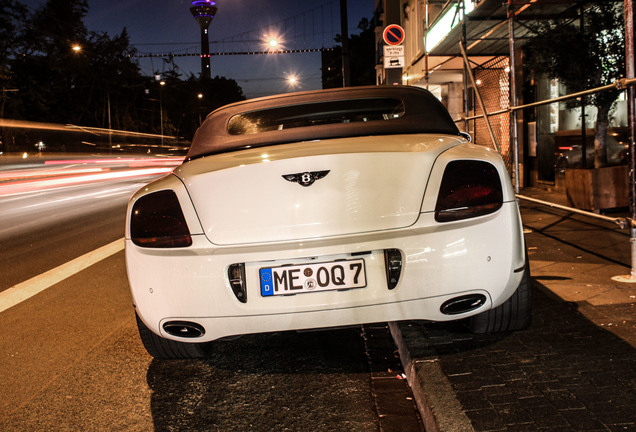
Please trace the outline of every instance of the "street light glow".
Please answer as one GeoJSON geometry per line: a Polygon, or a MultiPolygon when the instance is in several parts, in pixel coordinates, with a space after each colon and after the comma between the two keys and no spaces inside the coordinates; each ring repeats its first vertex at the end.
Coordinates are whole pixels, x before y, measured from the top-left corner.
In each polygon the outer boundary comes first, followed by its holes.
{"type": "Polygon", "coordinates": [[[297,75],[292,73],[293,74],[288,74],[286,80],[287,80],[287,84],[289,88],[293,88],[297,87],[300,83],[297,75]]]}
{"type": "Polygon", "coordinates": [[[81,51],[82,48],[81,47],[79,44],[75,44],[71,47],[74,52],[78,52],[81,51]]]}
{"type": "Polygon", "coordinates": [[[263,43],[268,51],[276,51],[284,49],[282,46],[283,42],[280,36],[276,34],[267,34],[262,37],[263,43]]]}

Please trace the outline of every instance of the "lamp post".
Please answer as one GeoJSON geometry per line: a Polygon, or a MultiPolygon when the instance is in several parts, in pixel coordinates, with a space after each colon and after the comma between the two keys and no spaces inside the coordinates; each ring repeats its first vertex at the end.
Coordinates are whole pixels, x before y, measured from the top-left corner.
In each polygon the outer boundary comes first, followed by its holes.
{"type": "Polygon", "coordinates": [[[164,127],[163,116],[162,99],[162,95],[163,91],[162,90],[166,83],[166,82],[162,80],[159,82],[160,86],[159,90],[160,96],[159,103],[160,101],[160,124],[161,144],[163,148],[164,142],[164,127]]]}
{"type": "MultiPolygon", "coordinates": [[[[0,92],[2,95],[2,101],[0,104],[0,118],[1,120],[4,116],[5,105],[6,101],[8,92],[18,92],[20,89],[12,89],[0,88],[0,92]]],[[[4,129],[0,127],[0,155],[2,155],[4,151],[8,152],[8,140],[6,139],[4,129]]]]}
{"type": "Polygon", "coordinates": [[[213,18],[217,11],[216,2],[209,0],[194,0],[190,9],[190,11],[200,27],[201,35],[201,79],[211,79],[209,44],[208,30],[213,18]]]}

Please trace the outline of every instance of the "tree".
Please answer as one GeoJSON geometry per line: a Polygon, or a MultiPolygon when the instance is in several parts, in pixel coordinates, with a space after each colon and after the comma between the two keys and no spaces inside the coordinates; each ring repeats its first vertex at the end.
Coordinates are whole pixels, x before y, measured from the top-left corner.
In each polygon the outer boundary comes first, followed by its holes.
{"type": "MultiPolygon", "coordinates": [[[[618,79],[624,74],[624,58],[623,11],[621,6],[613,2],[589,2],[581,5],[581,16],[575,19],[566,18],[544,21],[535,28],[536,35],[530,38],[523,47],[526,56],[524,61],[526,68],[538,75],[545,75],[552,79],[557,79],[573,93],[609,84],[618,79]]],[[[606,145],[606,136],[611,110],[618,95],[618,89],[588,96],[588,101],[597,108],[597,124],[595,136],[594,167],[598,168],[607,165],[606,145]]]]}
{"type": "MultiPolygon", "coordinates": [[[[11,106],[15,100],[13,84],[13,74],[9,65],[10,61],[15,55],[14,47],[26,20],[27,10],[25,6],[14,0],[0,0],[0,118],[5,118],[5,109],[8,99],[11,106]],[[8,97],[10,91],[12,96],[8,97]]],[[[9,150],[9,144],[12,140],[12,132],[6,128],[0,128],[0,152],[5,152],[9,150]]]]}
{"type": "Polygon", "coordinates": [[[242,90],[236,81],[219,76],[209,79],[198,79],[191,74],[187,80],[183,81],[172,73],[163,73],[166,84],[163,89],[163,104],[165,119],[168,123],[163,126],[168,128],[177,136],[191,139],[204,118],[212,111],[227,104],[245,99],[242,90]]]}
{"type": "Polygon", "coordinates": [[[15,44],[19,34],[19,30],[24,26],[27,12],[25,6],[13,0],[0,0],[0,87],[10,79],[9,63],[9,59],[13,56],[15,44]]]}
{"type": "Polygon", "coordinates": [[[88,32],[82,21],[88,9],[86,0],[49,0],[28,17],[19,39],[16,40],[16,54],[11,64],[15,84],[20,90],[20,105],[15,115],[27,120],[50,121],[61,123],[79,123],[74,111],[76,101],[82,100],[80,83],[82,77],[88,73],[89,67],[83,56],[71,50],[74,43],[86,48],[88,32]]]}
{"type": "MultiPolygon", "coordinates": [[[[349,40],[351,86],[356,86],[371,85],[375,84],[375,39],[374,26],[368,19],[364,18],[358,23],[358,29],[361,30],[360,35],[351,34],[349,40]]],[[[323,88],[335,88],[342,87],[343,83],[342,72],[342,50],[341,46],[336,46],[330,51],[323,51],[322,58],[322,84],[323,88]]],[[[341,35],[337,35],[335,40],[338,44],[342,42],[341,35]]]]}
{"type": "MultiPolygon", "coordinates": [[[[20,90],[8,97],[0,93],[0,114],[6,113],[8,117],[39,122],[65,124],[150,133],[163,133],[190,139],[206,114],[214,108],[244,98],[241,88],[234,81],[219,77],[209,80],[198,80],[192,76],[186,81],[182,80],[172,59],[166,62],[172,63],[173,69],[163,73],[164,87],[153,77],[143,76],[136,58],[136,49],[132,46],[126,29],[114,36],[101,32],[90,32],[82,22],[89,8],[86,0],[48,0],[31,13],[16,0],[0,0],[0,88],[9,87],[20,90]],[[78,45],[81,49],[74,51],[72,45],[78,45]]],[[[47,142],[49,149],[64,148],[82,149],[87,147],[78,133],[73,140],[51,134],[47,142]]],[[[88,136],[92,148],[112,148],[112,135],[88,136]]],[[[27,130],[21,130],[21,136],[12,150],[27,150],[33,146],[27,130]]],[[[133,144],[138,138],[118,137],[122,144],[133,144]]],[[[0,151],[7,151],[8,139],[0,139],[4,144],[0,151]]],[[[38,130],[37,135],[42,136],[43,132],[38,130]]]]}
{"type": "Polygon", "coordinates": [[[140,120],[136,107],[142,97],[145,86],[138,64],[134,62],[133,57],[136,53],[136,49],[130,45],[128,32],[125,27],[120,34],[111,38],[107,33],[90,32],[85,52],[88,69],[82,77],[80,85],[87,100],[85,104],[76,108],[82,111],[81,123],[90,122],[102,127],[107,127],[108,106],[110,106],[111,126],[116,129],[131,130],[139,130],[140,120]]]}

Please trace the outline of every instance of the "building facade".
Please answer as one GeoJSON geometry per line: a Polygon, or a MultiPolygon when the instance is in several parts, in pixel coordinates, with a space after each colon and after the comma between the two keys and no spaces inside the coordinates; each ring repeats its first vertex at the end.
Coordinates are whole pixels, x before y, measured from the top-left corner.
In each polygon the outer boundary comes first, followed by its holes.
{"type": "MultiPolygon", "coordinates": [[[[567,94],[567,89],[554,80],[524,75],[522,49],[523,41],[533,35],[532,28],[537,22],[554,18],[577,19],[581,2],[576,0],[555,2],[543,0],[504,2],[500,0],[376,0],[376,83],[381,85],[406,84],[427,88],[443,102],[460,129],[469,132],[477,144],[494,147],[493,136],[511,174],[521,186],[534,186],[540,183],[557,184],[564,162],[571,165],[580,159],[573,153],[582,152],[583,130],[589,130],[587,140],[591,139],[596,122],[595,107],[586,106],[583,125],[580,108],[569,109],[562,102],[516,112],[516,131],[508,109],[514,100],[516,106],[567,94]],[[403,48],[404,58],[400,68],[394,68],[385,59],[385,31],[389,25],[400,25],[404,31],[403,48]],[[489,115],[491,134],[485,119],[475,117],[483,114],[479,97],[489,115]],[[464,47],[474,80],[470,78],[460,45],[464,47]]],[[[613,141],[617,151],[626,146],[621,135],[628,124],[624,100],[618,100],[614,108],[608,138],[608,147],[613,141]]],[[[619,163],[620,156],[614,156],[614,162],[619,163]]]]}

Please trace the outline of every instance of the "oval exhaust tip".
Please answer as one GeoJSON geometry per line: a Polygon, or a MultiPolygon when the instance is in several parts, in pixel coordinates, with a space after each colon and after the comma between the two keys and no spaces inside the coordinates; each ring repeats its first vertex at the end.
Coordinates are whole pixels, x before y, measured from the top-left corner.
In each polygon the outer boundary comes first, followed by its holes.
{"type": "Polygon", "coordinates": [[[486,303],[487,297],[482,294],[468,294],[470,295],[459,296],[446,301],[441,305],[440,310],[444,315],[456,315],[476,310],[486,303]]]}
{"type": "Polygon", "coordinates": [[[164,324],[163,328],[165,332],[173,336],[188,338],[197,338],[202,336],[206,333],[204,327],[196,323],[184,321],[171,321],[164,324]]]}

